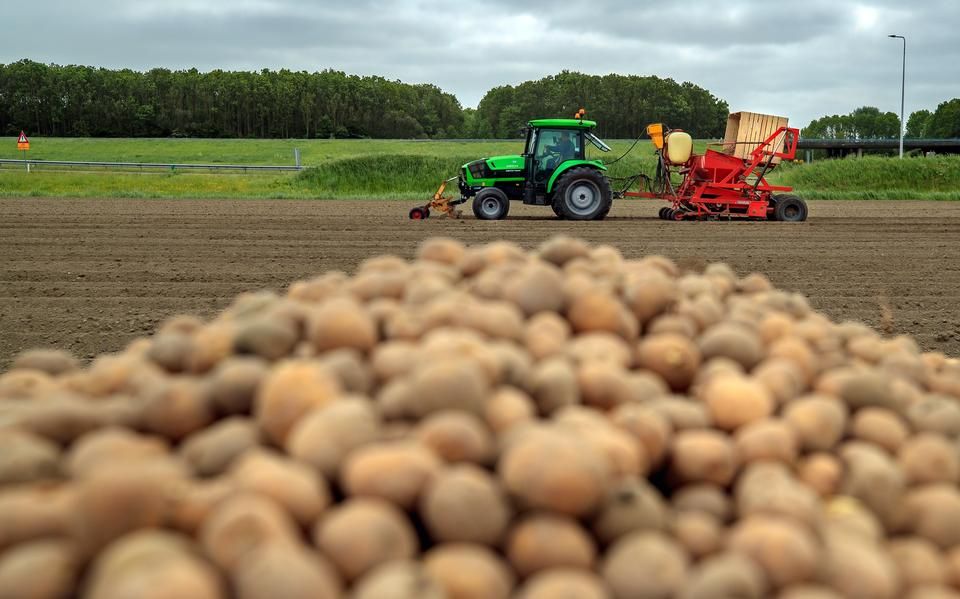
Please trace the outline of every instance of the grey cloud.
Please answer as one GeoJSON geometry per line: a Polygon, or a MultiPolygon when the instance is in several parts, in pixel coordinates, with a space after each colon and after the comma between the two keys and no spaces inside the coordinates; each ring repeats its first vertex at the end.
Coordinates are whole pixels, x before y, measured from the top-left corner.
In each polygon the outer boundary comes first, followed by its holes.
{"type": "Polygon", "coordinates": [[[885,37],[893,31],[908,36],[907,111],[935,107],[938,102],[960,95],[960,44],[956,44],[954,28],[960,20],[960,3],[944,0],[906,3],[894,0],[813,0],[784,3],[755,0],[660,2],[601,0],[591,2],[418,0],[356,0],[349,2],[290,0],[40,0],[21,4],[5,6],[5,34],[0,40],[0,63],[26,58],[48,62],[146,69],[153,67],[215,69],[283,68],[313,70],[328,68],[407,81],[433,83],[457,95],[465,106],[475,106],[487,89],[572,69],[597,74],[613,72],[656,75],[699,84],[730,103],[731,109],[782,113],[801,126],[821,114],[844,113],[865,103],[896,112],[899,108],[900,44],[885,37]]]}

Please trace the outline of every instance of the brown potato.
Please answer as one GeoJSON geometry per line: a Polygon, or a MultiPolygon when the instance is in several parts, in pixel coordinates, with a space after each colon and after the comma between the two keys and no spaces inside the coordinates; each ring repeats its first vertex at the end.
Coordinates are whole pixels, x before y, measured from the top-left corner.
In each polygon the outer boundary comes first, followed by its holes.
{"type": "Polygon", "coordinates": [[[264,495],[272,499],[289,512],[300,525],[307,526],[313,523],[316,519],[331,502],[331,493],[325,480],[312,469],[279,453],[263,449],[256,449],[247,452],[237,458],[230,467],[229,476],[240,489],[264,495]]]}
{"type": "Polygon", "coordinates": [[[945,583],[947,573],[945,561],[937,547],[931,542],[921,538],[913,537],[899,537],[888,542],[886,547],[890,557],[896,565],[902,585],[906,589],[927,585],[939,585],[945,583]]]}
{"type": "Polygon", "coordinates": [[[896,454],[907,439],[910,432],[905,422],[893,411],[883,408],[868,407],[858,410],[851,423],[851,433],[854,438],[872,443],[884,449],[892,454],[896,454]]]}
{"type": "Polygon", "coordinates": [[[404,514],[392,504],[379,499],[358,498],[345,501],[327,513],[313,528],[313,539],[316,544],[333,563],[346,581],[356,580],[379,565],[395,560],[413,558],[417,551],[417,538],[416,533],[404,514]]]}
{"type": "Polygon", "coordinates": [[[80,567],[75,551],[69,543],[61,540],[39,540],[18,545],[0,555],[0,599],[54,599],[70,596],[76,584],[80,567]]]}
{"type": "Polygon", "coordinates": [[[253,549],[249,554],[244,555],[232,576],[233,587],[238,596],[247,599],[337,599],[341,596],[341,583],[333,567],[325,558],[306,548],[286,543],[267,543],[253,549]]]}
{"type": "Polygon", "coordinates": [[[939,434],[931,433],[922,433],[907,440],[900,448],[897,458],[900,467],[904,474],[907,485],[918,485],[943,482],[950,483],[957,483],[960,478],[960,455],[958,455],[958,447],[939,434]]]}
{"type": "Polygon", "coordinates": [[[56,479],[61,476],[60,449],[56,444],[38,435],[14,429],[14,430],[0,434],[0,486],[27,483],[35,481],[56,479]]]}
{"type": "Polygon", "coordinates": [[[708,430],[679,431],[674,437],[672,445],[672,473],[680,482],[687,483],[708,482],[723,486],[730,484],[739,466],[739,459],[734,446],[729,437],[719,432],[708,430]]]}
{"type": "Polygon", "coordinates": [[[259,387],[255,400],[255,418],[269,440],[278,444],[283,444],[290,431],[302,417],[312,409],[326,405],[342,394],[338,380],[328,369],[305,360],[282,362],[275,367],[259,387]]]}
{"type": "Polygon", "coordinates": [[[542,361],[537,365],[533,373],[530,392],[537,405],[539,413],[543,415],[549,415],[562,407],[580,403],[580,392],[575,372],[567,361],[559,358],[552,358],[542,361]]]}
{"type": "Polygon", "coordinates": [[[725,357],[736,361],[749,371],[762,360],[765,354],[765,349],[759,335],[754,331],[744,326],[727,323],[722,323],[707,329],[699,339],[699,348],[705,361],[716,357],[725,357]]]}
{"type": "Polygon", "coordinates": [[[258,356],[267,360],[277,360],[290,354],[300,339],[300,332],[297,324],[290,319],[273,316],[259,316],[238,323],[234,343],[234,351],[238,354],[249,354],[258,356]]]}
{"type": "Polygon", "coordinates": [[[667,333],[645,337],[640,343],[637,350],[637,360],[640,367],[651,370],[661,376],[674,391],[683,391],[688,388],[701,362],[701,356],[697,346],[687,338],[680,335],[667,333]]]}
{"type": "Polygon", "coordinates": [[[610,479],[609,465],[604,455],[594,446],[557,429],[545,429],[532,434],[522,435],[515,443],[504,450],[498,465],[498,472],[505,489],[518,498],[523,506],[552,510],[562,514],[577,516],[589,513],[597,506],[605,495],[610,479]]]}
{"type": "Polygon", "coordinates": [[[421,443],[447,462],[470,462],[478,464],[487,464],[493,459],[494,449],[492,436],[482,420],[470,413],[454,410],[436,412],[424,419],[416,429],[415,436],[421,443]]]}
{"type": "Polygon", "coordinates": [[[723,375],[710,380],[705,386],[702,392],[702,398],[708,409],[714,425],[723,430],[732,431],[750,423],[767,418],[773,413],[775,407],[771,395],[763,386],[748,378],[736,375],[723,375]]]}
{"type": "Polygon", "coordinates": [[[688,575],[689,565],[689,558],[678,544],[661,533],[645,531],[632,533],[621,538],[608,550],[601,568],[602,576],[615,597],[672,597],[679,593],[688,575]]]}
{"type": "Polygon", "coordinates": [[[777,405],[784,405],[801,395],[807,388],[802,371],[791,362],[782,358],[770,358],[763,361],[755,367],[752,373],[752,377],[769,391],[777,405]]]}
{"type": "Polygon", "coordinates": [[[669,512],[663,498],[658,491],[644,480],[629,478],[617,482],[608,492],[592,521],[592,529],[597,540],[604,544],[611,544],[617,539],[629,533],[644,530],[666,530],[669,519],[669,512]]]}
{"type": "Polygon", "coordinates": [[[142,410],[142,422],[147,431],[161,435],[174,441],[179,441],[210,424],[215,417],[209,385],[199,379],[187,378],[168,379],[168,381],[155,387],[145,398],[142,410]]]}
{"type": "Polygon", "coordinates": [[[601,291],[587,291],[572,299],[567,312],[567,316],[574,333],[603,332],[613,333],[629,341],[636,339],[639,326],[635,317],[614,295],[601,291]]]}
{"type": "Polygon", "coordinates": [[[765,596],[768,584],[764,573],[757,563],[742,554],[733,552],[725,552],[702,560],[693,570],[683,591],[679,596],[682,599],[711,599],[723,597],[736,597],[746,599],[760,599],[765,596]]]}
{"type": "Polygon", "coordinates": [[[514,585],[514,577],[508,566],[492,550],[479,545],[452,543],[438,545],[428,551],[424,557],[424,565],[428,576],[438,583],[450,599],[507,599],[514,585]]]}
{"type": "Polygon", "coordinates": [[[251,412],[255,396],[262,382],[268,374],[268,366],[266,362],[260,359],[252,357],[232,357],[222,361],[212,373],[210,391],[213,404],[220,413],[231,415],[238,414],[247,414],[251,412]]]}
{"type": "Polygon", "coordinates": [[[562,312],[565,306],[565,298],[563,292],[563,275],[556,267],[540,262],[531,262],[516,275],[505,282],[503,290],[503,298],[517,305],[528,318],[540,312],[562,312]]]}
{"type": "Polygon", "coordinates": [[[496,434],[500,434],[515,426],[530,422],[536,417],[536,407],[532,399],[521,391],[508,387],[503,387],[496,391],[487,402],[484,409],[484,420],[488,427],[496,434]]]}
{"type": "Polygon", "coordinates": [[[360,304],[344,297],[327,299],[309,313],[307,324],[307,336],[319,353],[341,348],[350,348],[365,352],[371,350],[378,340],[378,334],[374,320],[360,304]]]}
{"type": "Polygon", "coordinates": [[[729,521],[733,515],[733,504],[730,496],[726,494],[722,488],[716,485],[708,483],[698,483],[681,487],[672,497],[672,506],[677,512],[688,511],[703,512],[715,517],[718,521],[725,523],[729,521]]]}
{"type": "Polygon", "coordinates": [[[812,579],[816,573],[819,555],[816,541],[812,534],[804,527],[786,519],[762,515],[753,515],[742,520],[731,530],[728,544],[731,549],[744,553],[762,567],[768,578],[775,587],[782,587],[812,579]]]}
{"type": "Polygon", "coordinates": [[[598,576],[590,572],[569,568],[556,568],[539,572],[528,579],[520,588],[517,595],[517,599],[609,599],[610,595],[606,586],[598,576]]]}
{"type": "Polygon", "coordinates": [[[898,509],[899,501],[905,485],[903,474],[892,459],[882,450],[870,444],[859,442],[848,442],[841,449],[840,455],[844,465],[844,478],[841,488],[842,493],[853,497],[861,501],[886,524],[890,524],[898,509]]]}
{"type": "Polygon", "coordinates": [[[697,560],[717,552],[722,548],[723,534],[722,524],[715,518],[706,512],[686,511],[679,513],[674,517],[671,528],[671,532],[678,542],[690,556],[697,560]]]}
{"type": "Polygon", "coordinates": [[[910,406],[907,411],[907,418],[915,432],[927,432],[938,433],[950,437],[957,437],[960,433],[960,403],[954,399],[943,395],[929,394],[910,406]]]}
{"type": "Polygon", "coordinates": [[[430,450],[417,443],[409,441],[394,441],[392,442],[378,442],[361,447],[348,455],[341,469],[341,485],[346,494],[353,496],[378,497],[386,500],[404,509],[413,509],[425,488],[441,470],[441,460],[430,450]]]}
{"type": "Polygon", "coordinates": [[[142,461],[152,461],[162,459],[170,455],[169,443],[164,439],[156,436],[140,435],[123,428],[109,427],[86,434],[73,443],[65,457],[64,463],[65,469],[73,478],[84,478],[98,470],[109,468],[114,465],[142,461]]]}
{"type": "Polygon", "coordinates": [[[23,369],[40,371],[52,376],[57,376],[80,369],[80,364],[76,357],[67,351],[58,349],[36,349],[21,352],[14,359],[10,367],[10,371],[23,369]]]}
{"type": "Polygon", "coordinates": [[[22,485],[0,488],[0,552],[17,544],[50,537],[68,537],[71,531],[70,526],[76,500],[76,490],[74,485],[53,483],[41,485],[22,485]]]}
{"type": "Polygon", "coordinates": [[[895,396],[891,391],[891,379],[885,374],[874,371],[865,371],[852,374],[841,386],[839,395],[852,410],[871,406],[885,408],[901,413],[906,407],[897,405],[895,396]]]}
{"type": "Polygon", "coordinates": [[[220,421],[213,425],[188,437],[179,447],[179,454],[193,469],[196,474],[203,477],[213,476],[225,472],[232,462],[247,451],[260,445],[260,433],[255,422],[248,418],[232,417],[220,421]]]}
{"type": "Polygon", "coordinates": [[[680,431],[702,429],[708,429],[711,425],[711,416],[707,408],[703,403],[691,400],[685,396],[674,395],[659,397],[648,401],[643,404],[653,410],[668,422],[674,431],[680,431]]]}
{"type": "Polygon", "coordinates": [[[791,427],[784,420],[774,419],[755,421],[743,427],[735,433],[735,447],[742,463],[746,464],[759,461],[778,461],[791,466],[797,459],[798,451],[796,435],[791,427]]]}
{"type": "Polygon", "coordinates": [[[591,569],[596,558],[596,544],[576,520],[572,518],[546,514],[534,514],[523,519],[513,526],[507,539],[505,552],[510,563],[522,579],[541,571],[564,567],[583,569],[591,569]]]}
{"type": "Polygon", "coordinates": [[[665,334],[673,334],[680,335],[687,338],[692,339],[696,336],[699,330],[699,326],[693,318],[688,316],[667,313],[653,318],[646,326],[646,333],[651,336],[665,334]]]}
{"type": "Polygon", "coordinates": [[[841,595],[828,587],[815,584],[800,584],[790,586],[777,595],[777,599],[843,599],[841,595]]]}
{"type": "Polygon", "coordinates": [[[230,356],[233,350],[236,331],[234,322],[215,322],[201,328],[194,333],[191,339],[190,351],[185,360],[185,371],[194,374],[202,374],[208,372],[230,356]]]}
{"type": "Polygon", "coordinates": [[[355,583],[351,597],[355,599],[445,599],[446,595],[439,583],[429,577],[424,565],[418,561],[396,560],[384,564],[375,568],[355,583]]]}
{"type": "Polygon", "coordinates": [[[646,269],[630,276],[624,290],[624,298],[627,305],[641,324],[647,323],[652,319],[666,311],[677,301],[678,291],[675,280],[669,276],[655,269],[646,269]]]}
{"type": "Polygon", "coordinates": [[[490,390],[489,381],[480,365],[472,361],[448,359],[428,362],[416,370],[411,381],[412,386],[411,391],[416,397],[416,401],[409,408],[413,416],[420,418],[435,412],[448,409],[467,411],[477,415],[482,415],[490,390]]]}
{"type": "Polygon", "coordinates": [[[512,513],[511,507],[497,481],[484,469],[466,464],[445,469],[426,487],[420,502],[420,513],[434,542],[465,542],[496,546],[504,535],[512,513]]]}
{"type": "Polygon", "coordinates": [[[847,418],[847,412],[842,403],[830,397],[817,395],[809,395],[792,402],[785,407],[783,417],[786,422],[793,430],[796,435],[800,448],[807,451],[822,451],[831,449],[840,441],[846,428],[847,418]]]}
{"type": "Polygon", "coordinates": [[[948,549],[960,544],[960,491],[952,484],[937,483],[915,488],[905,494],[897,516],[901,528],[933,542],[942,549],[948,549]]]}
{"type": "Polygon", "coordinates": [[[842,466],[839,460],[831,454],[820,452],[811,454],[800,463],[798,470],[798,478],[822,497],[827,498],[837,493],[843,473],[842,466]]]}
{"type": "Polygon", "coordinates": [[[562,266],[568,262],[576,258],[587,258],[590,254],[590,248],[586,243],[581,240],[562,235],[558,235],[551,238],[541,244],[537,250],[537,254],[540,259],[558,266],[562,266]]]}
{"type": "Polygon", "coordinates": [[[286,450],[293,457],[312,466],[329,480],[336,480],[343,462],[348,454],[355,449],[378,440],[381,434],[381,420],[373,404],[367,398],[346,396],[309,412],[295,425],[286,441],[286,450]]]}
{"type": "Polygon", "coordinates": [[[241,493],[228,498],[207,518],[200,529],[199,540],[208,556],[220,569],[231,572],[238,568],[242,559],[263,545],[280,543],[295,544],[299,543],[299,531],[291,516],[274,501],[263,495],[248,493],[241,493]]]}
{"type": "Polygon", "coordinates": [[[188,370],[188,361],[193,350],[193,342],[190,334],[183,332],[172,331],[157,334],[151,341],[149,348],[146,353],[146,357],[168,372],[173,373],[179,373],[188,370]]]}
{"type": "Polygon", "coordinates": [[[900,584],[897,569],[890,557],[879,546],[848,534],[836,533],[826,535],[823,557],[824,570],[821,574],[822,580],[845,597],[888,599],[897,597],[900,584]]]}
{"type": "Polygon", "coordinates": [[[562,317],[551,312],[541,312],[530,318],[523,333],[523,339],[524,345],[534,359],[541,360],[547,357],[560,354],[571,334],[570,324],[562,317]]]}
{"type": "Polygon", "coordinates": [[[618,406],[610,413],[610,419],[616,426],[632,435],[642,446],[651,468],[656,469],[663,461],[673,433],[673,427],[669,420],[653,409],[647,406],[635,403],[626,403],[618,406]]]}
{"type": "Polygon", "coordinates": [[[786,466],[778,462],[757,462],[746,466],[736,483],[735,496],[738,514],[742,518],[755,514],[765,514],[773,516],[787,517],[815,528],[821,518],[821,505],[818,495],[811,489],[799,483],[786,466]]]}

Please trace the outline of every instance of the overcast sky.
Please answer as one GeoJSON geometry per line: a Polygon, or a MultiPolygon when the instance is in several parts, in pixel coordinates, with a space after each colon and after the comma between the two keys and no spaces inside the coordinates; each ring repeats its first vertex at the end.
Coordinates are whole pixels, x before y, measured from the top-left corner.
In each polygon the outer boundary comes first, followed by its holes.
{"type": "Polygon", "coordinates": [[[353,0],[349,2],[290,0],[3,0],[0,63],[26,58],[44,62],[144,69],[153,67],[250,70],[287,68],[312,71],[332,68],[355,74],[375,74],[408,82],[430,82],[456,95],[464,106],[475,106],[489,88],[541,77],[567,69],[596,74],[617,73],[661,76],[696,83],[729,102],[732,111],[744,110],[785,115],[800,127],[822,114],[846,113],[863,104],[898,113],[900,99],[901,41],[887,38],[888,33],[904,34],[908,39],[906,112],[935,106],[940,102],[960,95],[960,2],[953,0],[872,1],[816,0],[781,2],[769,0],[687,0],[683,1],[607,0],[577,1],[353,0]]]}

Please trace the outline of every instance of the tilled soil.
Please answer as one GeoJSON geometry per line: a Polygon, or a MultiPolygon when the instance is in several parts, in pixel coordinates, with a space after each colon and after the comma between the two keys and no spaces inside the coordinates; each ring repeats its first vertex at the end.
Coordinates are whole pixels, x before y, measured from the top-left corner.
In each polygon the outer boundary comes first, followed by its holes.
{"type": "Polygon", "coordinates": [[[488,222],[474,220],[468,206],[461,221],[434,217],[418,223],[407,220],[407,212],[416,202],[334,201],[0,199],[0,372],[20,350],[36,347],[64,347],[84,359],[123,348],[132,339],[149,333],[167,317],[184,312],[209,317],[226,306],[239,292],[268,288],[280,290],[295,280],[333,269],[350,271],[366,257],[387,252],[410,258],[421,240],[431,236],[451,236],[472,244],[503,238],[530,248],[558,232],[616,246],[629,258],[659,252],[686,268],[699,269],[711,261],[726,261],[740,273],[763,271],[777,287],[804,293],[815,307],[836,320],[859,320],[890,334],[911,334],[925,348],[960,357],[960,204],[925,202],[810,202],[810,220],[802,224],[730,222],[678,223],[657,220],[658,201],[621,201],[604,222],[559,222],[548,209],[513,205],[506,221],[488,222]]]}

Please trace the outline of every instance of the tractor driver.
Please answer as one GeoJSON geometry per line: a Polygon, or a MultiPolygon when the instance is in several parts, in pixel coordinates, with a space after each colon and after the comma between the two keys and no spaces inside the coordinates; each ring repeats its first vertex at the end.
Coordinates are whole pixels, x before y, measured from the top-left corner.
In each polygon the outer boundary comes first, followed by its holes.
{"type": "Polygon", "coordinates": [[[568,132],[562,132],[559,140],[554,146],[548,146],[547,151],[554,153],[559,154],[559,162],[561,162],[575,158],[575,147],[571,140],[568,132]]]}

